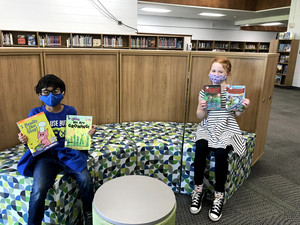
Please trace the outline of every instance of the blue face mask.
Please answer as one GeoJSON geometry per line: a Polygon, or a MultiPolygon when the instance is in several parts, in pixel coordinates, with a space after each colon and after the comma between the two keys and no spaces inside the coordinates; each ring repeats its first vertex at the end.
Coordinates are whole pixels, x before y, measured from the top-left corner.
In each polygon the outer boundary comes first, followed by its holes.
{"type": "Polygon", "coordinates": [[[212,82],[213,83],[218,85],[225,81],[227,77],[228,76],[221,75],[217,75],[209,74],[209,77],[212,82]]]}
{"type": "Polygon", "coordinates": [[[53,107],[59,104],[64,97],[64,95],[63,94],[55,95],[51,93],[50,94],[46,96],[40,95],[40,100],[44,102],[47,105],[53,107]]]}

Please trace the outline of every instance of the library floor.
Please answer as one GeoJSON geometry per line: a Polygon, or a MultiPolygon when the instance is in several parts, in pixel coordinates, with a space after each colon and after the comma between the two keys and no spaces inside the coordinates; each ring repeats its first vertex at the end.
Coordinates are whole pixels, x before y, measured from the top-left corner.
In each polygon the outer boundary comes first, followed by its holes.
{"type": "MultiPolygon", "coordinates": [[[[273,225],[300,224],[300,146],[300,89],[286,89],[275,87],[273,97],[267,137],[265,149],[265,153],[262,157],[252,168],[250,176],[228,201],[223,209],[223,215],[221,219],[218,223],[223,225],[246,224],[261,225],[259,224],[273,225]]],[[[202,211],[197,215],[193,215],[189,212],[190,196],[180,194],[176,195],[177,205],[176,225],[216,224],[215,222],[211,222],[208,216],[208,212],[211,205],[210,201],[204,201],[202,211]]]]}

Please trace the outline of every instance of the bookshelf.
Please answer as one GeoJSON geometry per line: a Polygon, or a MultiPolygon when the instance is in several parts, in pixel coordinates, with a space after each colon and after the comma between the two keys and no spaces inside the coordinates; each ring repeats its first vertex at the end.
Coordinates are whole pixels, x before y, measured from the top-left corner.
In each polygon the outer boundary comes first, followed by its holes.
{"type": "Polygon", "coordinates": [[[275,40],[271,40],[270,49],[269,53],[279,53],[279,56],[277,65],[277,69],[275,77],[275,85],[282,86],[292,86],[295,68],[297,57],[299,45],[299,40],[281,40],[277,39],[275,40]]]}
{"type": "Polygon", "coordinates": [[[114,34],[101,34],[79,33],[68,33],[46,32],[22,31],[9,31],[0,31],[0,47],[21,47],[54,48],[98,48],[121,49],[166,50],[183,50],[185,45],[184,40],[185,35],[153,34],[120,35],[114,34]],[[24,36],[25,41],[20,39],[18,44],[18,38],[20,35],[24,36]]]}
{"type": "Polygon", "coordinates": [[[250,42],[232,41],[202,40],[192,40],[192,51],[210,51],[241,52],[253,52],[257,53],[258,52],[264,53],[268,53],[270,44],[269,42],[250,42]]]}

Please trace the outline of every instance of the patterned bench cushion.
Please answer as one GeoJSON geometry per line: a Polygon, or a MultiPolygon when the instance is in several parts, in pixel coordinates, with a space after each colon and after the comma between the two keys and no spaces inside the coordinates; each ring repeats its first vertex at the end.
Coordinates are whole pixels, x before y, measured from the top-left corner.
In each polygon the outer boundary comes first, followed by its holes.
{"type": "Polygon", "coordinates": [[[125,122],[120,125],[128,134],[134,142],[137,148],[137,174],[140,174],[158,178],[171,187],[174,192],[179,192],[181,155],[183,131],[184,123],[162,122],[125,122]]]}
{"type": "MultiPolygon", "coordinates": [[[[27,224],[28,216],[28,211],[31,189],[33,178],[31,177],[24,177],[17,172],[17,163],[28,148],[23,145],[17,145],[19,146],[5,150],[0,153],[0,211],[0,224],[6,224],[10,225],[15,224],[27,224]]],[[[62,172],[57,175],[54,186],[48,192],[45,203],[45,212],[43,222],[43,224],[76,224],[82,219],[81,208],[81,202],[79,199],[79,190],[74,180],[62,172]]],[[[90,172],[94,163],[93,158],[89,157],[88,160],[88,168],[90,172]]]]}

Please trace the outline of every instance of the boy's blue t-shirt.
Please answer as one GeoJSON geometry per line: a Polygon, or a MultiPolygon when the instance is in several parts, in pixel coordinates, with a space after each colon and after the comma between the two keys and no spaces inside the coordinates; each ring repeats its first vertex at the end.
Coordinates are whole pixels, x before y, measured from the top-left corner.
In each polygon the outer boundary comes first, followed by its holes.
{"type": "MultiPolygon", "coordinates": [[[[59,160],[75,171],[80,172],[87,166],[87,151],[82,151],[74,150],[70,148],[65,148],[64,145],[65,139],[65,135],[66,115],[77,115],[77,112],[75,108],[71,106],[65,105],[62,111],[58,113],[53,113],[49,112],[45,109],[45,105],[32,109],[29,113],[28,117],[32,116],[41,112],[44,112],[53,130],[53,131],[57,138],[59,144],[50,149],[43,153],[41,155],[49,151],[56,151],[58,156],[59,160]]],[[[25,176],[33,176],[33,168],[31,167],[32,163],[38,158],[32,156],[30,150],[27,150],[20,160],[17,167],[19,173],[25,176]]]]}

